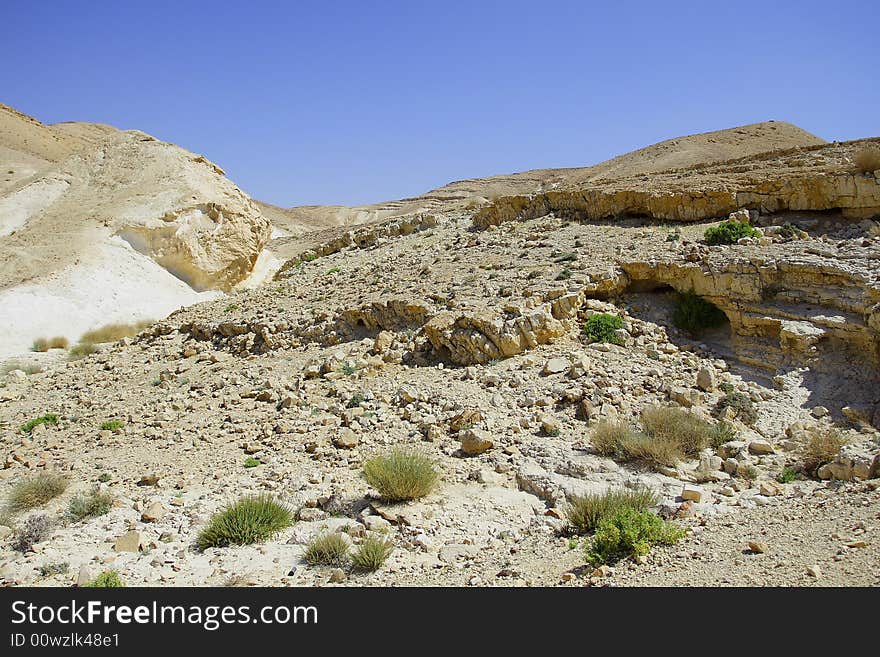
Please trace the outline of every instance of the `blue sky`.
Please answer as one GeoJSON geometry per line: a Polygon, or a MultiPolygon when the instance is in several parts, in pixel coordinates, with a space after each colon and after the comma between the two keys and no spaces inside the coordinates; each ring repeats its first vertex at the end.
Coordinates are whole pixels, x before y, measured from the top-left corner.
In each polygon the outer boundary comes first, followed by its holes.
{"type": "Polygon", "coordinates": [[[280,205],[366,203],[415,195],[453,180],[538,168],[588,165],[667,138],[771,119],[789,121],[830,141],[880,135],[880,4],[875,0],[856,2],[610,2],[291,2],[155,1],[137,2],[0,0],[0,100],[47,122],[71,120],[103,122],[123,128],[137,128],[208,156],[251,196],[280,205]]]}

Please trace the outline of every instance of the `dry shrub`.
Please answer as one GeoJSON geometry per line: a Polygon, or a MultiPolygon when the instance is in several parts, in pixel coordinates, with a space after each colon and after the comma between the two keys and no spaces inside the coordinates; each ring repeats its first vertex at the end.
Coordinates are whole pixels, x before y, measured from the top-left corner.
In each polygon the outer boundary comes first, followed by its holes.
{"type": "Polygon", "coordinates": [[[853,160],[857,170],[862,173],[869,173],[880,169],[880,146],[873,145],[863,147],[854,153],[853,160]]]}
{"type": "Polygon", "coordinates": [[[110,324],[104,326],[85,333],[80,339],[80,343],[90,344],[114,342],[126,337],[130,337],[136,335],[153,323],[150,319],[129,324],[118,323],[110,324]]]}
{"type": "Polygon", "coordinates": [[[804,451],[804,468],[808,473],[813,474],[823,465],[833,461],[837,456],[840,450],[847,442],[846,438],[838,431],[833,429],[825,433],[813,433],[804,451]]]}
{"type": "Polygon", "coordinates": [[[67,338],[62,336],[57,336],[50,339],[48,343],[48,349],[65,349],[69,346],[69,342],[67,338]]]}

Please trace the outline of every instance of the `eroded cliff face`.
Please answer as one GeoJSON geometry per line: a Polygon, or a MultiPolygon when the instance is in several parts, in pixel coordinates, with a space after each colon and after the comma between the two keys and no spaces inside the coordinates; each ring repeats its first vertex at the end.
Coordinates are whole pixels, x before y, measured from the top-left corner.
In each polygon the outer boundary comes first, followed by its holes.
{"type": "Polygon", "coordinates": [[[747,162],[735,161],[709,167],[666,172],[654,175],[595,182],[579,187],[568,185],[556,190],[525,196],[502,196],[474,214],[473,225],[480,229],[510,221],[523,221],[554,213],[571,220],[592,221],[628,216],[638,216],[667,221],[695,222],[716,219],[743,208],[769,214],[791,211],[840,211],[848,218],[859,219],[880,215],[880,175],[854,172],[851,163],[852,153],[865,142],[872,143],[875,139],[845,144],[825,145],[799,150],[768,159],[747,162]]]}

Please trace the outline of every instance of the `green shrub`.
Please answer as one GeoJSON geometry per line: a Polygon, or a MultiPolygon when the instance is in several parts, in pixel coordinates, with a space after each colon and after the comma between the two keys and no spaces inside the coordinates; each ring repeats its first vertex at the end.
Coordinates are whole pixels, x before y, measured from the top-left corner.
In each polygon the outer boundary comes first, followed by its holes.
{"type": "Polygon", "coordinates": [[[352,557],[353,569],[358,572],[372,572],[378,570],[384,563],[394,548],[393,543],[386,538],[374,535],[370,535],[363,539],[356,549],[352,557]]]}
{"type": "Polygon", "coordinates": [[[556,281],[566,280],[571,278],[572,274],[571,270],[567,266],[560,271],[555,278],[556,281]]]}
{"type": "Polygon", "coordinates": [[[586,551],[586,560],[594,566],[615,562],[630,556],[642,556],[647,554],[653,545],[671,545],[684,536],[684,530],[662,519],[650,511],[624,507],[619,509],[611,516],[602,520],[599,524],[595,534],[586,551]]]}
{"type": "Polygon", "coordinates": [[[583,328],[583,334],[592,342],[598,342],[618,344],[624,343],[616,333],[616,331],[623,328],[623,322],[622,318],[616,315],[605,313],[596,313],[588,318],[583,328]]]}
{"type": "Polygon", "coordinates": [[[116,570],[108,570],[101,573],[91,581],[84,586],[88,588],[118,588],[125,587],[125,584],[116,570]]]}
{"type": "Polygon", "coordinates": [[[124,422],[115,419],[103,422],[100,426],[101,430],[116,431],[124,427],[124,422]]]}
{"type": "Polygon", "coordinates": [[[623,507],[627,507],[639,510],[655,505],[658,501],[657,495],[648,488],[640,488],[635,490],[620,489],[612,490],[599,494],[589,494],[582,496],[572,496],[565,510],[566,515],[572,530],[579,534],[588,533],[594,531],[602,520],[611,516],[623,507]]]}
{"type": "Polygon", "coordinates": [[[365,401],[364,395],[359,392],[353,395],[346,404],[346,408],[355,408],[365,401]]]}
{"type": "Polygon", "coordinates": [[[67,518],[72,522],[77,522],[86,519],[103,515],[109,512],[113,502],[113,498],[110,494],[102,492],[98,486],[94,486],[88,493],[82,493],[75,496],[70,500],[67,513],[67,518]]]}
{"type": "Polygon", "coordinates": [[[733,426],[723,421],[719,421],[712,428],[710,432],[709,444],[714,448],[717,448],[726,443],[731,441],[736,440],[738,433],[733,426]]]}
{"type": "Polygon", "coordinates": [[[777,478],[778,482],[783,484],[790,483],[796,480],[797,476],[796,471],[792,468],[786,466],[777,478]]]}
{"type": "Polygon", "coordinates": [[[804,470],[811,475],[815,475],[816,471],[823,465],[834,461],[840,450],[847,442],[844,436],[840,434],[837,430],[831,430],[824,433],[813,433],[804,451],[804,470]]]}
{"type": "Polygon", "coordinates": [[[788,222],[781,226],[777,234],[785,239],[802,239],[807,237],[807,233],[790,222],[788,222]]]}
{"type": "Polygon", "coordinates": [[[52,413],[48,413],[33,419],[20,426],[20,431],[24,433],[31,433],[36,426],[43,424],[57,425],[58,421],[58,416],[52,413]]]}
{"type": "Polygon", "coordinates": [[[57,474],[45,472],[35,475],[19,482],[12,488],[7,503],[7,507],[10,512],[16,513],[40,506],[60,495],[65,491],[69,483],[66,477],[57,474]]]}
{"type": "Polygon", "coordinates": [[[309,565],[342,566],[349,561],[349,543],[339,532],[327,532],[314,537],[307,545],[304,555],[304,559],[309,565]]]}
{"type": "Polygon", "coordinates": [[[245,545],[266,540],[291,525],[293,520],[290,509],[265,495],[242,498],[212,516],[208,524],[200,533],[197,539],[197,546],[202,550],[212,547],[224,547],[232,545],[245,545]]]}
{"type": "Polygon", "coordinates": [[[709,228],[705,231],[704,238],[708,245],[735,244],[739,239],[747,237],[759,237],[760,233],[748,223],[733,221],[725,221],[720,224],[709,228]]]}
{"type": "Polygon", "coordinates": [[[258,466],[262,463],[260,460],[253,457],[247,457],[244,463],[244,468],[253,468],[258,466]]]}
{"type": "Polygon", "coordinates": [[[410,500],[425,496],[433,489],[439,479],[439,475],[435,469],[432,461],[426,456],[417,452],[401,448],[395,448],[387,454],[370,458],[364,464],[363,471],[369,485],[376,489],[384,500],[391,502],[410,500]]]}
{"type": "Polygon", "coordinates": [[[747,425],[752,425],[758,419],[758,414],[749,396],[743,393],[734,391],[725,394],[716,404],[714,408],[714,413],[718,416],[724,413],[727,408],[733,409],[735,417],[747,425]]]}
{"type": "Polygon", "coordinates": [[[721,309],[700,297],[694,292],[677,293],[675,305],[672,315],[672,320],[675,326],[695,336],[699,336],[707,329],[722,325],[727,321],[727,317],[721,309]]]}

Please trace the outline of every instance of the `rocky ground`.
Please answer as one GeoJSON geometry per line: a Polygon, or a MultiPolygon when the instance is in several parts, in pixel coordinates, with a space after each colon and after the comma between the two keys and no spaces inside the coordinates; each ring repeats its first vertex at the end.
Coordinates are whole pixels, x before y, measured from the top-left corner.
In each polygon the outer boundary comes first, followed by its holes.
{"type": "MultiPolygon", "coordinates": [[[[40,511],[59,520],[53,533],[24,554],[13,549],[13,529],[0,527],[0,577],[9,585],[64,585],[112,567],[131,585],[324,585],[517,585],[814,584],[877,585],[880,495],[875,485],[878,405],[871,313],[877,301],[880,240],[876,222],[839,216],[754,218],[761,224],[800,220],[809,233],[794,240],[768,229],[760,240],[718,248],[699,243],[706,225],[674,226],[634,219],[599,224],[568,221],[551,214],[480,231],[464,211],[393,229],[371,229],[297,257],[270,284],[182,310],[144,332],[78,361],[45,360],[43,373],[8,372],[0,389],[3,460],[0,495],[28,473],[48,469],[66,473],[74,484],[40,511]],[[759,414],[750,426],[729,415],[736,437],[691,461],[655,471],[600,456],[591,447],[592,430],[603,419],[633,422],[648,404],[678,404],[708,419],[725,389],[746,394],[759,414]],[[570,495],[640,485],[658,492],[660,512],[690,529],[682,543],[598,574],[585,566],[582,544],[567,534],[563,510],[570,495]],[[299,512],[296,524],[263,545],[197,551],[193,541],[212,513],[244,494],[270,491],[299,512]],[[427,498],[398,506],[381,503],[360,473],[364,458],[398,444],[412,445],[435,459],[443,481],[427,498]],[[307,566],[301,558],[308,539],[329,527],[358,541],[369,532],[388,532],[396,548],[381,571],[363,577],[307,566]],[[722,305],[731,322],[699,342],[672,327],[667,307],[672,286],[714,284],[700,293],[722,305]],[[800,469],[809,436],[836,428],[850,439],[840,456],[815,478],[778,482],[784,468],[800,469]],[[60,523],[71,496],[98,484],[116,500],[110,513],[81,523],[60,523]],[[579,328],[596,311],[622,316],[621,345],[588,342],[579,328]],[[60,418],[23,435],[18,426],[49,411],[60,418]],[[778,303],[761,296],[771,269],[778,303]],[[63,563],[67,573],[44,574],[48,565],[63,563]],[[114,418],[124,425],[112,431],[99,426],[114,418]],[[249,455],[261,463],[246,469],[249,455]]],[[[20,526],[27,513],[4,521],[20,526]]]]}

